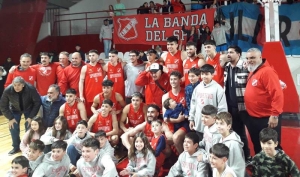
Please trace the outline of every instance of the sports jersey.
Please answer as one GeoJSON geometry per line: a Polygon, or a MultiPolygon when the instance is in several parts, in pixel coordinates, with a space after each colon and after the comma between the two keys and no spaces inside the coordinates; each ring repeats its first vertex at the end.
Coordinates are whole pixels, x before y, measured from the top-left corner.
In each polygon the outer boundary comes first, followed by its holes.
{"type": "Polygon", "coordinates": [[[172,93],[172,91],[167,92],[169,93],[169,98],[171,98],[177,103],[181,103],[185,108],[186,104],[185,97],[185,93],[184,89],[181,88],[180,91],[177,96],[172,93]]]}
{"type": "Polygon", "coordinates": [[[99,90],[102,90],[102,82],[104,78],[104,75],[102,67],[100,63],[98,63],[94,66],[93,66],[89,64],[86,65],[86,72],[84,84],[84,96],[87,102],[93,102],[94,97],[99,93],[99,90]]]}
{"type": "Polygon", "coordinates": [[[198,65],[199,58],[197,56],[195,59],[191,60],[192,59],[187,59],[186,62],[185,62],[183,67],[185,80],[185,85],[186,87],[189,83],[190,85],[190,82],[188,78],[188,71],[192,68],[199,68],[198,65]]]}
{"type": "Polygon", "coordinates": [[[154,138],[154,134],[151,130],[151,123],[147,122],[146,123],[146,127],[145,125],[144,133],[148,139],[150,142],[153,136],[154,138]]]}
{"type": "Polygon", "coordinates": [[[7,77],[6,82],[4,86],[5,88],[11,84],[14,78],[20,76],[27,82],[33,86],[34,86],[34,84],[36,80],[36,70],[33,68],[29,67],[28,69],[24,70],[20,70],[20,65],[18,65],[14,71],[13,73],[9,73],[7,77]]]}
{"type": "Polygon", "coordinates": [[[68,123],[69,129],[72,133],[76,128],[76,125],[79,120],[81,120],[80,113],[77,107],[78,103],[78,102],[74,101],[76,102],[71,106],[67,103],[65,103],[64,116],[67,119],[68,123]]]}
{"type": "Polygon", "coordinates": [[[107,75],[108,79],[112,80],[114,83],[114,91],[121,94],[124,99],[125,97],[125,90],[124,75],[124,71],[122,65],[123,64],[119,62],[116,66],[113,66],[109,61],[107,70],[107,75]]]}
{"type": "Polygon", "coordinates": [[[212,65],[214,67],[215,71],[213,78],[217,83],[223,87],[224,87],[224,68],[221,67],[220,62],[220,53],[217,53],[215,57],[212,59],[208,58],[206,62],[208,64],[212,65]]]}
{"type": "Polygon", "coordinates": [[[113,115],[109,114],[105,117],[104,117],[100,114],[102,113],[98,114],[96,121],[94,123],[91,131],[94,133],[99,132],[97,131],[102,130],[106,132],[106,133],[112,131],[113,129],[113,123],[112,116],[113,115]]]}
{"type": "Polygon", "coordinates": [[[134,109],[132,104],[130,104],[130,106],[129,111],[127,115],[128,119],[128,123],[130,127],[135,127],[140,124],[144,122],[145,120],[145,116],[143,115],[145,115],[143,111],[144,103],[141,103],[139,108],[136,112],[134,109]]]}
{"type": "MultiPolygon", "coordinates": [[[[113,103],[113,107],[111,107],[117,111],[122,109],[120,104],[118,102],[116,98],[116,92],[112,91],[111,96],[111,97],[107,99],[110,99],[113,103]]],[[[99,100],[99,104],[98,109],[100,109],[102,105],[102,102],[107,98],[104,98],[104,96],[103,92],[99,94],[98,93],[99,100]]]]}
{"type": "Polygon", "coordinates": [[[156,158],[156,170],[158,170],[158,172],[164,163],[165,159],[165,154],[163,152],[165,149],[166,143],[166,139],[165,135],[161,134],[163,135],[156,137],[153,136],[150,143],[152,148],[156,153],[157,151],[157,147],[162,145],[159,145],[159,143],[160,143],[165,145],[163,149],[163,147],[161,147],[161,151],[157,157],[157,155],[155,152],[156,158]],[[161,140],[159,139],[164,140],[164,143],[158,141],[161,140]]]}
{"type": "Polygon", "coordinates": [[[179,71],[182,75],[183,73],[183,62],[181,58],[181,52],[182,51],[178,50],[175,55],[173,55],[168,52],[166,58],[165,62],[165,66],[169,69],[169,73],[171,73],[173,71],[179,71]]]}
{"type": "Polygon", "coordinates": [[[40,95],[46,95],[48,91],[49,86],[55,83],[57,79],[57,75],[56,75],[58,64],[56,63],[49,63],[49,65],[48,66],[44,66],[40,64],[33,65],[32,68],[34,68],[36,70],[37,76],[37,81],[36,85],[37,91],[38,91],[40,95]]]}

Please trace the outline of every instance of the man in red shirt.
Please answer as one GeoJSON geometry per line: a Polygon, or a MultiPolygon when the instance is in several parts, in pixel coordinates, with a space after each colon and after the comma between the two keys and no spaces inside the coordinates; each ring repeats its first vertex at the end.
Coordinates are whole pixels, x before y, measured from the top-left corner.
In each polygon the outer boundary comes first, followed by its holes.
{"type": "Polygon", "coordinates": [[[69,53],[65,51],[61,52],[60,51],[59,58],[59,66],[57,68],[57,82],[60,87],[60,89],[62,94],[65,95],[67,87],[66,89],[65,85],[62,83],[64,76],[64,70],[68,65],[69,67],[70,62],[69,59],[69,53]]]}
{"type": "Polygon", "coordinates": [[[64,76],[62,82],[63,87],[69,89],[67,88],[72,88],[76,90],[77,96],[79,96],[79,82],[81,69],[85,64],[82,60],[80,53],[76,52],[75,51],[72,55],[71,65],[67,66],[64,70],[64,76]]]}
{"type": "Polygon", "coordinates": [[[217,53],[216,49],[216,45],[215,41],[211,40],[208,40],[204,42],[204,48],[207,55],[206,64],[209,64],[213,66],[215,70],[214,76],[213,79],[214,80],[220,85],[223,87],[224,87],[224,66],[226,62],[226,61],[221,59],[220,57],[220,53],[217,53]]]}
{"type": "Polygon", "coordinates": [[[147,105],[143,103],[143,96],[140,92],[136,92],[131,95],[131,103],[125,106],[122,112],[122,114],[120,122],[120,128],[125,132],[126,132],[140,124],[144,122],[147,114],[147,105]],[[128,124],[126,125],[127,120],[128,120],[128,124]]]}
{"type": "Polygon", "coordinates": [[[148,95],[145,95],[146,99],[146,104],[155,104],[159,106],[159,108],[162,108],[162,98],[163,94],[167,93],[170,89],[169,79],[168,75],[163,72],[163,66],[158,64],[159,63],[153,63],[144,71],[140,73],[135,82],[136,85],[149,87],[150,92],[148,92],[148,95]]]}
{"type": "Polygon", "coordinates": [[[268,127],[272,128],[276,130],[278,134],[278,146],[280,149],[281,129],[281,117],[280,115],[283,111],[284,98],[282,89],[280,85],[279,78],[275,70],[271,67],[269,65],[265,59],[262,59],[261,52],[258,48],[252,48],[247,51],[246,57],[247,61],[247,66],[249,71],[248,80],[245,91],[244,99],[246,108],[249,115],[245,123],[249,132],[252,141],[254,146],[255,154],[259,153],[261,149],[259,138],[259,134],[262,129],[268,127]]]}
{"type": "Polygon", "coordinates": [[[66,91],[66,103],[63,104],[60,108],[59,112],[59,116],[63,116],[67,119],[69,128],[69,129],[72,133],[76,128],[76,125],[79,120],[83,120],[87,121],[86,109],[85,108],[84,104],[81,102],[76,101],[76,94],[77,94],[75,89],[74,89],[71,88],[66,91]]]}
{"type": "MultiPolygon", "coordinates": [[[[184,89],[180,87],[180,81],[182,77],[181,73],[177,71],[173,71],[170,75],[170,84],[172,89],[170,91],[163,95],[162,99],[162,103],[168,98],[172,98],[177,104],[179,103],[183,105],[184,107],[186,106],[185,97],[185,91],[184,89]]],[[[175,133],[173,130],[172,134],[173,133],[171,137],[167,137],[168,139],[172,139],[177,150],[177,151],[179,155],[182,151],[183,153],[183,146],[182,146],[185,135],[189,130],[182,126],[183,127],[179,128],[175,133]]],[[[185,118],[183,114],[182,112],[179,116],[180,117],[174,117],[169,119],[169,122],[166,123],[171,125],[175,123],[180,123],[186,121],[186,125],[188,125],[188,121],[185,118]]],[[[163,110],[163,114],[164,116],[166,110],[164,107],[163,110]]]]}
{"type": "Polygon", "coordinates": [[[102,66],[99,62],[98,64],[98,59],[99,55],[97,50],[90,50],[89,53],[89,57],[90,63],[87,64],[82,67],[80,76],[79,87],[79,93],[81,101],[85,103],[86,108],[88,117],[92,116],[91,105],[92,107],[94,97],[99,93],[99,90],[102,90],[102,83],[105,76],[105,72],[103,70],[102,66]]]}
{"type": "Polygon", "coordinates": [[[196,49],[197,44],[193,42],[188,42],[186,45],[186,52],[188,57],[187,59],[183,61],[183,65],[185,85],[186,87],[189,83],[190,85],[190,82],[188,78],[188,72],[191,68],[195,67],[196,68],[200,68],[203,64],[204,66],[205,62],[204,58],[198,58],[197,53],[196,55],[197,47],[196,49]]]}
{"type": "Polygon", "coordinates": [[[119,60],[122,60],[118,58],[118,51],[116,50],[111,50],[109,53],[109,61],[103,68],[104,70],[107,74],[107,78],[113,81],[117,86],[114,91],[121,94],[124,99],[125,97],[125,90],[124,67],[126,63],[119,60]]]}
{"type": "Polygon", "coordinates": [[[119,130],[117,118],[115,112],[112,112],[113,108],[112,108],[114,103],[111,100],[107,99],[103,101],[101,105],[101,112],[98,114],[94,114],[90,119],[88,122],[88,129],[91,129],[91,135],[93,135],[99,131],[100,130],[102,130],[106,132],[106,136],[107,136],[112,146],[114,146],[118,144],[119,140],[119,135],[118,137],[119,130]]]}
{"type": "Polygon", "coordinates": [[[32,62],[32,57],[30,54],[26,53],[24,53],[20,58],[20,65],[16,66],[13,66],[12,72],[9,72],[8,76],[7,77],[6,82],[4,86],[5,88],[12,83],[13,79],[18,76],[20,76],[27,82],[33,86],[35,86],[36,78],[36,70],[30,67],[30,66],[32,62]]]}
{"type": "MultiPolygon", "coordinates": [[[[172,36],[167,38],[167,46],[168,52],[163,53],[160,60],[163,61],[167,69],[167,73],[170,73],[175,70],[179,71],[182,75],[183,73],[183,62],[187,57],[187,55],[185,51],[182,51],[178,50],[178,39],[176,36],[172,36]]],[[[183,79],[184,81],[184,78],[183,79]]]]}
{"type": "Polygon", "coordinates": [[[41,64],[38,64],[31,66],[36,70],[37,74],[37,80],[36,87],[40,95],[46,95],[49,87],[50,85],[55,84],[55,83],[57,79],[57,68],[59,64],[57,63],[50,63],[50,55],[46,52],[41,52],[40,54],[41,60],[41,64]]]}

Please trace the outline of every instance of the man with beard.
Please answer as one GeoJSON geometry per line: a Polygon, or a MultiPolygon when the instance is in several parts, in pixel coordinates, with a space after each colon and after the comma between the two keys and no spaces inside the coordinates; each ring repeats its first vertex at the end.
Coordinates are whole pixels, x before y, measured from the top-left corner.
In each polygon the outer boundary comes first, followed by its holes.
{"type": "Polygon", "coordinates": [[[41,110],[42,114],[41,116],[43,119],[44,128],[45,127],[52,127],[54,122],[55,118],[57,118],[59,114],[59,110],[62,105],[66,102],[65,100],[60,93],[60,89],[58,85],[54,84],[53,84],[49,86],[47,95],[43,96],[41,96],[42,104],[42,108],[41,106],[42,112],[41,110]]]}
{"type": "Polygon", "coordinates": [[[80,75],[79,86],[79,90],[80,100],[85,103],[87,114],[88,117],[92,116],[91,105],[92,107],[94,97],[100,92],[97,90],[102,90],[102,86],[101,83],[102,83],[105,76],[105,73],[100,63],[98,63],[98,59],[99,55],[97,50],[90,50],[89,53],[89,59],[90,63],[87,64],[82,67],[80,75]]]}
{"type": "Polygon", "coordinates": [[[168,52],[163,53],[161,56],[161,60],[164,62],[167,69],[167,73],[170,73],[175,70],[179,71],[182,75],[183,73],[183,62],[187,57],[187,55],[185,51],[182,51],[178,50],[178,38],[175,36],[171,36],[167,38],[167,48],[168,52]]]}
{"type": "Polygon", "coordinates": [[[245,123],[249,132],[252,141],[254,146],[255,154],[259,153],[261,149],[259,138],[259,132],[264,128],[268,127],[272,128],[277,131],[278,135],[278,148],[281,148],[280,144],[281,134],[281,117],[280,115],[283,111],[284,98],[282,88],[281,88],[278,76],[276,72],[268,63],[266,59],[262,59],[261,52],[258,48],[252,48],[247,51],[246,57],[248,68],[250,72],[248,78],[244,97],[245,101],[245,105],[247,109],[249,115],[245,123]]]}
{"type": "Polygon", "coordinates": [[[30,54],[26,53],[25,53],[21,55],[20,60],[20,65],[16,66],[16,67],[14,66],[11,68],[6,80],[6,82],[4,86],[5,88],[9,86],[12,82],[15,77],[21,76],[25,81],[33,86],[35,86],[36,78],[36,70],[30,67],[30,66],[32,62],[32,57],[30,54]]]}
{"type": "MultiPolygon", "coordinates": [[[[138,133],[143,131],[147,137],[149,142],[154,135],[154,134],[151,130],[151,122],[158,119],[160,114],[160,109],[157,105],[153,104],[149,104],[151,105],[148,105],[146,121],[127,132],[125,133],[121,136],[122,142],[123,145],[129,150],[131,146],[133,143],[133,137],[138,133]]],[[[162,130],[167,137],[170,133],[171,133],[168,126],[164,122],[163,124],[163,128],[162,130]]],[[[167,149],[166,147],[166,151],[170,151],[169,146],[167,149]]]]}
{"type": "Polygon", "coordinates": [[[244,96],[244,91],[246,87],[249,71],[243,66],[244,62],[242,59],[240,59],[242,51],[240,47],[233,45],[228,47],[228,52],[226,57],[228,62],[225,67],[224,78],[224,83],[226,99],[227,103],[228,111],[232,116],[232,129],[240,136],[241,140],[244,144],[243,149],[246,160],[246,163],[249,163],[251,159],[250,152],[248,145],[248,141],[246,136],[244,120],[247,119],[248,114],[245,107],[244,96]]]}
{"type": "Polygon", "coordinates": [[[195,67],[196,68],[200,68],[203,64],[204,66],[205,62],[204,58],[198,58],[197,54],[196,56],[197,47],[196,49],[197,44],[193,42],[188,42],[186,45],[186,52],[188,57],[187,59],[183,61],[183,65],[185,85],[186,87],[189,83],[190,85],[190,82],[188,78],[188,72],[191,68],[195,67]]]}
{"type": "Polygon", "coordinates": [[[82,65],[83,67],[85,64],[82,60],[81,56],[79,52],[74,52],[72,55],[71,64],[64,69],[64,76],[62,80],[62,87],[65,87],[62,89],[66,89],[72,88],[76,90],[77,96],[79,96],[79,82],[82,65]]]}
{"type": "Polygon", "coordinates": [[[204,42],[204,48],[207,55],[206,63],[211,65],[214,67],[215,71],[213,79],[214,80],[223,87],[224,85],[224,66],[226,61],[222,60],[220,57],[220,53],[217,53],[216,49],[216,45],[215,41],[211,40],[208,40],[204,42]]]}
{"type": "Polygon", "coordinates": [[[60,87],[61,91],[62,94],[63,92],[63,96],[64,95],[66,91],[64,86],[62,82],[64,77],[64,69],[68,66],[69,66],[70,63],[69,58],[69,53],[65,51],[61,51],[63,52],[60,52],[59,57],[59,66],[57,68],[57,82],[60,87]]]}
{"type": "Polygon", "coordinates": [[[138,76],[141,72],[145,70],[145,65],[142,60],[139,59],[139,52],[135,50],[131,50],[129,53],[129,55],[131,63],[126,64],[124,67],[124,76],[126,81],[125,92],[125,100],[126,104],[130,104],[132,100],[132,94],[136,92],[141,92],[139,93],[144,94],[144,86],[139,86],[135,85],[135,81],[138,76]]]}

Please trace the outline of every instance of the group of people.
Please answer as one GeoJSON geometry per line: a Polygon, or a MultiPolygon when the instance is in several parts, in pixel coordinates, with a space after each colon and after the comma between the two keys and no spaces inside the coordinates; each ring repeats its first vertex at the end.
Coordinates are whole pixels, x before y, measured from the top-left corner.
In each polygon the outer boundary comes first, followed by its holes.
{"type": "Polygon", "coordinates": [[[294,162],[280,149],[281,125],[281,115],[283,107],[283,89],[277,73],[261,55],[261,51],[256,48],[248,49],[246,56],[247,62],[241,59],[242,49],[237,46],[229,46],[226,54],[221,54],[216,51],[216,43],[212,39],[204,42],[205,55],[197,53],[197,45],[193,42],[187,42],[185,51],[178,50],[178,39],[171,35],[167,40],[167,52],[157,55],[157,51],[153,49],[147,51],[147,63],[139,59],[139,52],[135,50],[129,51],[130,62],[125,63],[118,56],[118,51],[114,49],[109,51],[109,63],[103,63],[97,50],[89,50],[89,63],[83,62],[79,52],[73,53],[70,64],[67,52],[60,52],[58,63],[50,63],[48,53],[41,52],[41,64],[31,65],[31,54],[21,54],[19,65],[11,68],[8,72],[8,76],[0,103],[0,109],[9,122],[13,149],[8,153],[12,155],[22,151],[23,155],[14,159],[9,175],[16,176],[25,175],[30,168],[33,176],[64,176],[70,172],[76,176],[149,176],[161,176],[164,161],[174,155],[178,156],[178,160],[169,171],[168,177],[183,176],[239,176],[246,176],[246,166],[250,161],[253,165],[253,176],[273,176],[274,169],[279,170],[282,177],[288,174],[299,177],[299,172],[294,162]],[[118,173],[116,169],[117,160],[114,155],[114,148],[124,146],[128,151],[128,166],[118,173]],[[256,156],[251,158],[244,126],[247,126],[254,148],[256,156]],[[21,114],[24,114],[26,131],[24,138],[19,139],[21,114]]]}
{"type": "Polygon", "coordinates": [[[184,13],[186,10],[184,3],[180,0],[163,0],[162,4],[158,3],[154,3],[153,1],[148,2],[144,2],[142,6],[140,6],[137,10],[137,14],[147,14],[160,13],[164,14],[175,13],[184,13]]]}

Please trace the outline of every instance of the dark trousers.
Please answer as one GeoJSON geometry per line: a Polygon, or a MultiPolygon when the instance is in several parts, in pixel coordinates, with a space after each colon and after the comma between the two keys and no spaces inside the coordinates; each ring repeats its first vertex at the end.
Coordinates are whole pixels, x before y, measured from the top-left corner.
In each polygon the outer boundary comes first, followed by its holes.
{"type": "MultiPolygon", "coordinates": [[[[26,120],[28,118],[31,110],[27,110],[23,112],[12,111],[13,116],[17,123],[15,123],[14,122],[13,127],[14,128],[10,129],[10,132],[12,140],[12,145],[15,150],[19,149],[20,143],[21,142],[20,137],[20,123],[22,114],[24,114],[26,120]]],[[[25,125],[25,133],[28,129],[28,122],[25,122],[24,127],[25,125]]]]}
{"type": "Polygon", "coordinates": [[[69,145],[67,148],[67,153],[70,159],[72,165],[76,166],[77,162],[81,156],[77,150],[74,145],[69,145]]]}
{"type": "Polygon", "coordinates": [[[240,136],[241,140],[244,144],[243,149],[245,158],[249,157],[250,155],[250,150],[248,144],[248,140],[246,134],[244,120],[247,119],[248,113],[245,111],[240,111],[236,108],[230,107],[229,105],[228,110],[229,112],[232,116],[232,127],[233,131],[234,131],[240,136]]]}
{"type": "MultiPolygon", "coordinates": [[[[248,115],[248,117],[245,122],[245,126],[246,125],[251,138],[252,143],[253,143],[255,154],[259,153],[262,149],[261,148],[259,137],[259,134],[261,130],[268,127],[268,125],[269,117],[263,117],[259,118],[248,115]]],[[[281,139],[281,114],[278,119],[278,125],[273,129],[277,131],[278,135],[278,144],[277,148],[282,149],[280,145],[281,139]]]]}

